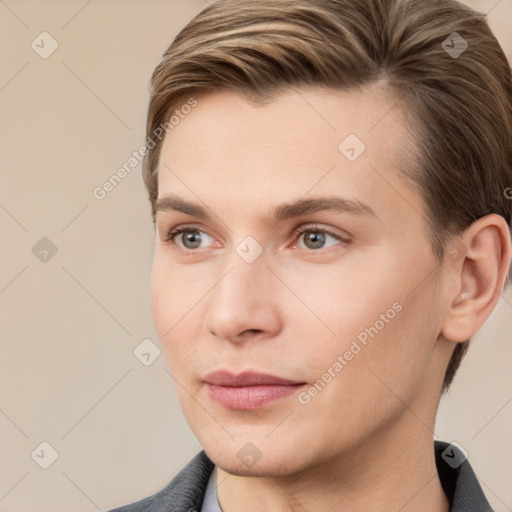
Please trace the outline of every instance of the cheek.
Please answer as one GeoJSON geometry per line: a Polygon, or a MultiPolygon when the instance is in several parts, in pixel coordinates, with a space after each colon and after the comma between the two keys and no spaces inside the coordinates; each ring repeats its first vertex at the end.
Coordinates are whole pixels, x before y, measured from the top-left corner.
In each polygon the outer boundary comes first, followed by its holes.
{"type": "Polygon", "coordinates": [[[172,311],[172,301],[171,297],[173,292],[170,280],[164,271],[161,263],[155,256],[151,278],[151,306],[154,323],[160,338],[161,343],[164,343],[164,335],[167,330],[172,327],[169,316],[169,312],[172,311]]]}
{"type": "Polygon", "coordinates": [[[381,377],[389,384],[401,389],[414,386],[415,379],[421,379],[435,345],[438,319],[437,302],[432,284],[433,276],[415,289],[416,284],[432,271],[429,261],[414,260],[414,266],[410,258],[407,266],[397,254],[390,254],[379,259],[379,266],[360,265],[369,270],[345,269],[324,275],[320,271],[311,282],[296,282],[296,294],[307,298],[306,303],[328,329],[322,328],[323,335],[315,337],[312,323],[308,334],[303,333],[304,343],[299,348],[303,360],[307,362],[310,381],[318,379],[329,380],[328,372],[338,375],[344,374],[346,378],[336,379],[338,383],[333,386],[354,386],[364,393],[368,388],[368,383],[381,377]]]}
{"type": "Polygon", "coordinates": [[[155,325],[161,338],[161,342],[165,343],[167,337],[171,336],[180,325],[190,317],[189,312],[194,313],[207,292],[213,284],[213,277],[208,277],[208,273],[203,270],[203,277],[195,266],[180,267],[165,255],[165,250],[157,249],[155,256],[151,277],[151,304],[155,325]]]}
{"type": "Polygon", "coordinates": [[[196,317],[200,308],[198,303],[205,290],[199,290],[197,285],[188,286],[178,274],[171,270],[171,266],[166,264],[163,260],[156,257],[153,266],[151,281],[151,306],[155,327],[173,375],[179,371],[179,366],[185,365],[194,358],[193,349],[194,344],[189,341],[196,338],[194,330],[198,324],[190,320],[196,317]]]}
{"type": "Polygon", "coordinates": [[[283,281],[288,283],[300,302],[293,312],[296,318],[291,319],[291,329],[300,322],[300,318],[306,315],[317,318],[309,326],[310,330],[316,329],[321,336],[316,338],[317,342],[312,344],[311,348],[322,345],[322,349],[341,350],[349,348],[351,342],[359,335],[359,339],[363,344],[376,330],[380,332],[384,330],[400,316],[401,302],[404,293],[396,275],[397,271],[391,266],[387,269],[381,267],[378,271],[370,270],[369,261],[362,261],[358,264],[348,265],[345,259],[342,265],[329,265],[306,268],[299,271],[283,271],[283,281]]]}
{"type": "Polygon", "coordinates": [[[370,294],[366,308],[350,305],[336,316],[333,309],[333,320],[337,318],[337,336],[312,346],[301,355],[308,369],[311,386],[297,398],[300,413],[306,416],[312,428],[321,431],[342,445],[393,421],[403,413],[403,403],[412,403],[422,387],[435,343],[432,334],[433,327],[428,325],[424,318],[428,295],[400,296],[398,301],[393,301],[397,296],[383,288],[370,294]]]}

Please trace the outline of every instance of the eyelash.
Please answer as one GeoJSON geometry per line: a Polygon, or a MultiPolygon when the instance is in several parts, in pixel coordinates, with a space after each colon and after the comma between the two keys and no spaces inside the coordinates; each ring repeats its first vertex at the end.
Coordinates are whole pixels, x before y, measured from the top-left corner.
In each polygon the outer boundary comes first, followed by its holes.
{"type": "MultiPolygon", "coordinates": [[[[318,232],[326,234],[332,237],[346,245],[351,241],[347,238],[345,238],[331,230],[327,228],[323,227],[319,225],[306,225],[298,228],[293,231],[293,235],[294,239],[298,239],[301,235],[307,232],[311,232],[315,233],[318,232]]],[[[309,250],[309,252],[320,252],[321,249],[317,250],[309,250]]]]}
{"type": "MultiPolygon", "coordinates": [[[[165,244],[169,245],[173,244],[182,254],[192,257],[197,250],[185,249],[175,242],[176,237],[183,233],[197,231],[208,234],[198,226],[192,225],[186,225],[169,230],[164,240],[165,244]]],[[[352,241],[341,236],[328,228],[318,225],[312,224],[314,225],[303,225],[293,231],[292,236],[294,237],[295,243],[301,235],[307,232],[318,232],[326,234],[334,238],[346,246],[352,241]]],[[[322,249],[313,250],[315,249],[306,250],[308,249],[303,249],[310,253],[322,252],[322,249]]],[[[326,248],[331,250],[331,247],[326,248]]]]}
{"type": "Polygon", "coordinates": [[[164,241],[165,244],[170,245],[172,244],[176,246],[179,251],[187,255],[188,255],[195,251],[183,249],[182,247],[175,243],[174,239],[178,236],[183,233],[189,232],[198,231],[203,233],[204,231],[197,226],[191,225],[187,225],[178,228],[174,228],[169,231],[166,235],[164,241]]]}

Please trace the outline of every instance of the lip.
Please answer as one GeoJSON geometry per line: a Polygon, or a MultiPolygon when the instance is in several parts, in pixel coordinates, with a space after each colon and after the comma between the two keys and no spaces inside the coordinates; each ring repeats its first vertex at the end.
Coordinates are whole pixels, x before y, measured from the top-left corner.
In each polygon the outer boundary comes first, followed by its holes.
{"type": "Polygon", "coordinates": [[[276,385],[281,385],[285,386],[290,385],[304,384],[304,382],[282,378],[274,375],[252,371],[245,371],[237,375],[225,370],[220,370],[207,374],[203,379],[206,383],[220,386],[237,387],[253,386],[276,385]]]}
{"type": "Polygon", "coordinates": [[[273,375],[249,371],[237,375],[225,370],[210,373],[203,378],[207,385],[211,399],[228,409],[247,410],[257,409],[290,395],[307,383],[283,378],[273,375]]]}

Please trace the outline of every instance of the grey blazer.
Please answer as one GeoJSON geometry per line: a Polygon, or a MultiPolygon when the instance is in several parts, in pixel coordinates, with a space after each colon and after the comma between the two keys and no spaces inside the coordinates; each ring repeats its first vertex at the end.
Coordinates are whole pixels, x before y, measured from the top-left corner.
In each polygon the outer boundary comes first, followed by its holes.
{"type": "MultiPolygon", "coordinates": [[[[200,512],[209,478],[214,468],[214,464],[202,450],[181,470],[165,488],[153,495],[135,503],[111,510],[110,512],[200,512]]],[[[450,512],[493,512],[469,463],[464,457],[461,451],[447,443],[435,441],[434,445],[437,468],[442,485],[451,504],[450,512]]]]}

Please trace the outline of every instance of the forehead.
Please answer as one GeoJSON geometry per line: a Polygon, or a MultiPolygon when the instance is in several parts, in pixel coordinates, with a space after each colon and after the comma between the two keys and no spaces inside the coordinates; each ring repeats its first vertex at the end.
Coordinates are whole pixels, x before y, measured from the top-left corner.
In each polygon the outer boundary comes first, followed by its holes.
{"type": "MultiPolygon", "coordinates": [[[[172,193],[191,199],[210,198],[227,201],[235,207],[247,211],[252,207],[303,197],[308,194],[319,195],[336,192],[382,206],[398,198],[394,182],[401,179],[400,170],[404,165],[404,152],[409,140],[399,100],[378,85],[358,90],[337,92],[313,87],[287,91],[266,105],[257,105],[232,92],[218,92],[197,97],[197,106],[166,136],[161,150],[159,170],[159,196],[172,193]]],[[[414,195],[411,190],[404,190],[403,194],[414,195]]]]}

